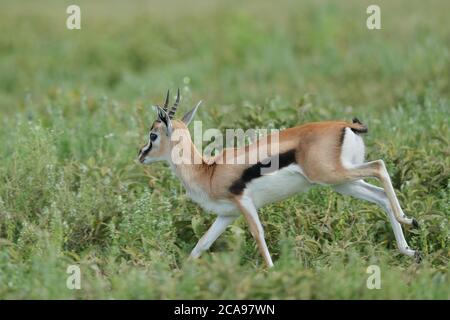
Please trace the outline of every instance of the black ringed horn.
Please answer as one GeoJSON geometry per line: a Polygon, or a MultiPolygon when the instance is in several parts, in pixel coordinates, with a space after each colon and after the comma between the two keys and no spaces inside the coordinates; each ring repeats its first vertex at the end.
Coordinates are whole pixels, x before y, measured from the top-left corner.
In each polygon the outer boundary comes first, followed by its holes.
{"type": "Polygon", "coordinates": [[[169,112],[169,118],[172,119],[173,119],[173,118],[175,114],[180,101],[180,90],[178,87],[176,100],[173,106],[169,112]]]}
{"type": "Polygon", "coordinates": [[[166,113],[168,109],[169,100],[170,90],[168,90],[167,93],[165,102],[163,108],[163,109],[166,113]]]}

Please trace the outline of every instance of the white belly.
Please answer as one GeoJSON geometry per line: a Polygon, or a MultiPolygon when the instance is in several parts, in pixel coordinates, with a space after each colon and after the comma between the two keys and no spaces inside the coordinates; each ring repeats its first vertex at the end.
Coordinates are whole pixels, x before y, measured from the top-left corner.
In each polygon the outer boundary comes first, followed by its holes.
{"type": "Polygon", "coordinates": [[[249,183],[248,183],[244,193],[250,197],[257,208],[259,208],[267,204],[281,200],[300,192],[305,192],[310,188],[311,184],[303,175],[299,166],[295,164],[292,164],[272,174],[263,176],[253,180],[249,183]]]}
{"type": "Polygon", "coordinates": [[[206,193],[202,190],[193,188],[189,188],[187,193],[189,197],[195,202],[201,206],[204,210],[210,213],[214,213],[218,215],[239,215],[239,210],[234,202],[225,199],[221,200],[214,200],[210,199],[206,193]]]}

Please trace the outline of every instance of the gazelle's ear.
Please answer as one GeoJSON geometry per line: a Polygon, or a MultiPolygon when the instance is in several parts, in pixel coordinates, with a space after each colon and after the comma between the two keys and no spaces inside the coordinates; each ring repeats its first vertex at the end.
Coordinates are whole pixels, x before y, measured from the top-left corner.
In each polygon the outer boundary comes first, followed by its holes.
{"type": "Polygon", "coordinates": [[[158,119],[165,124],[167,130],[166,132],[167,136],[170,136],[172,133],[172,123],[169,116],[168,115],[160,106],[156,106],[158,119]]]}
{"type": "Polygon", "coordinates": [[[182,121],[186,124],[184,125],[188,126],[194,117],[198,108],[202,102],[203,101],[199,101],[195,107],[190,111],[183,116],[182,121]]]}

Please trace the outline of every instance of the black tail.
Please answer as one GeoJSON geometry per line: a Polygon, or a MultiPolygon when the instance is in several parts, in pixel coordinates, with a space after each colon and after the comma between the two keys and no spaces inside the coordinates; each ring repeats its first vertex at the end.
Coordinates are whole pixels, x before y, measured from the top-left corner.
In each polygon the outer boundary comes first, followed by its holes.
{"type": "Polygon", "coordinates": [[[354,123],[362,124],[362,123],[358,118],[354,117],[352,121],[354,123]]]}
{"type": "Polygon", "coordinates": [[[368,131],[368,130],[367,126],[362,123],[359,119],[355,117],[352,121],[354,125],[350,128],[353,132],[358,133],[367,133],[368,131]]]}

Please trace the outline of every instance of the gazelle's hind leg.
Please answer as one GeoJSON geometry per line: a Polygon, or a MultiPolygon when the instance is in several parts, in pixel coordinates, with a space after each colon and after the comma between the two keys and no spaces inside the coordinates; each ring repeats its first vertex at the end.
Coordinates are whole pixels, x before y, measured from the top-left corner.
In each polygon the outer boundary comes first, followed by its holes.
{"type": "Polygon", "coordinates": [[[399,250],[405,255],[417,257],[415,258],[420,260],[420,255],[418,251],[410,249],[406,241],[400,224],[395,217],[388,198],[383,189],[372,185],[361,180],[338,185],[333,187],[334,190],[345,195],[350,195],[376,204],[383,208],[387,214],[391,223],[399,250]]]}
{"type": "Polygon", "coordinates": [[[265,241],[263,228],[258,215],[257,210],[251,198],[247,196],[245,193],[241,196],[235,196],[234,200],[247,221],[248,225],[252,235],[256,241],[258,248],[266,263],[269,268],[273,266],[273,263],[265,241]]]}
{"type": "Polygon", "coordinates": [[[364,163],[360,165],[356,165],[350,168],[345,168],[345,172],[346,180],[350,181],[355,180],[361,179],[369,177],[373,177],[377,178],[381,181],[382,185],[390,204],[395,217],[397,221],[404,224],[411,225],[418,227],[418,222],[414,219],[408,218],[403,212],[401,208],[393,187],[388,173],[384,163],[382,160],[377,160],[370,162],[364,163]]]}

